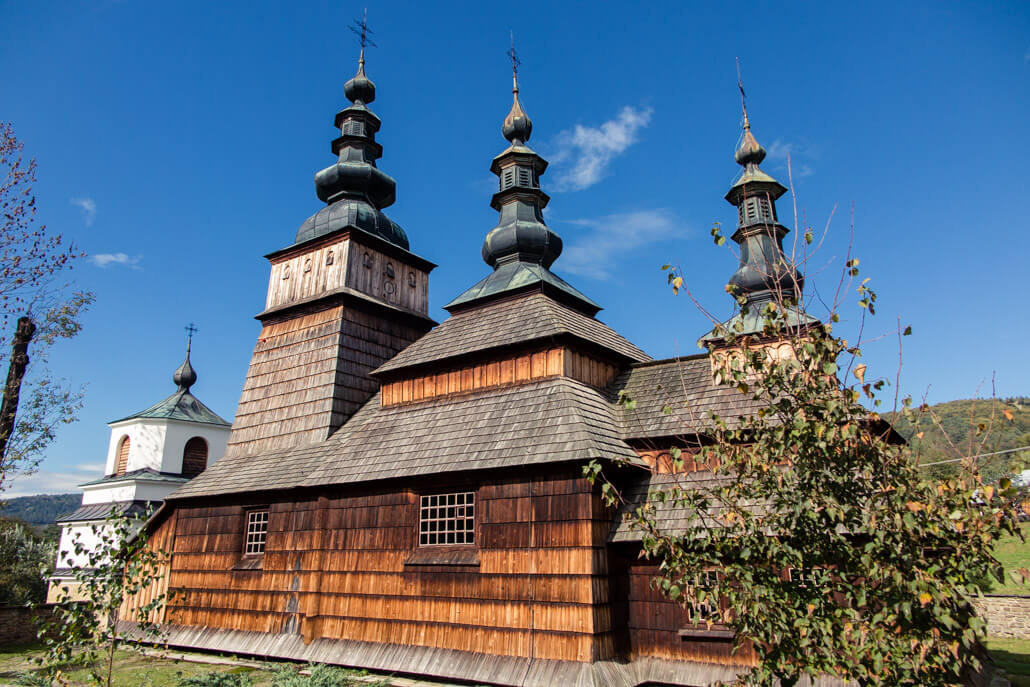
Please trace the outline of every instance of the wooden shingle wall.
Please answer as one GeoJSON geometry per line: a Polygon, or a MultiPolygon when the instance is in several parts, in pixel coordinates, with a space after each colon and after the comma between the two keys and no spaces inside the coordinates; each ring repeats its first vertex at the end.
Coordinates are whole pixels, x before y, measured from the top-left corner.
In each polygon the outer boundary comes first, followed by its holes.
{"type": "Polygon", "coordinates": [[[627,625],[629,640],[629,659],[636,659],[646,657],[697,661],[735,666],[754,664],[754,652],[746,648],[733,653],[733,640],[724,638],[686,637],[680,635],[680,630],[686,628],[705,629],[691,624],[687,611],[679,604],[669,600],[652,583],[658,571],[655,563],[642,560],[624,561],[624,568],[614,585],[627,602],[627,625]]]}
{"type": "Polygon", "coordinates": [[[295,310],[265,320],[253,353],[229,439],[226,456],[278,449],[323,440],[375,393],[378,383],[367,374],[421,335],[423,330],[341,305],[295,310]]]}
{"type": "Polygon", "coordinates": [[[384,407],[515,385],[549,377],[568,376],[600,389],[612,381],[619,372],[619,368],[609,362],[587,355],[564,346],[505,354],[489,360],[458,366],[452,366],[430,373],[420,374],[384,383],[382,387],[382,403],[384,407]]]}
{"type": "Polygon", "coordinates": [[[444,648],[501,655],[587,662],[616,656],[605,541],[612,517],[590,485],[573,470],[539,477],[442,486],[441,490],[476,490],[476,548],[456,557],[454,547],[416,547],[417,494],[408,490],[334,494],[330,492],[298,501],[177,507],[177,518],[162,525],[175,530],[170,586],[177,591],[167,613],[168,623],[278,633],[299,633],[307,643],[321,637],[444,648]],[[270,515],[266,551],[259,569],[241,569],[245,506],[269,505],[270,515]]]}

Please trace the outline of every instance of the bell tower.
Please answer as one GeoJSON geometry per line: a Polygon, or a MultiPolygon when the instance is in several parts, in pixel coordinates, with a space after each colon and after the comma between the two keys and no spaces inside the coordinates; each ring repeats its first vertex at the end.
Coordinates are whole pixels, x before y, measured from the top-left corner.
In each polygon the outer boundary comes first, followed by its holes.
{"type": "Polygon", "coordinates": [[[398,353],[436,324],[428,317],[428,274],[436,265],[410,252],[407,234],[382,211],[395,201],[396,181],[376,167],[383,148],[374,138],[382,122],[367,106],[375,99],[375,85],[365,74],[366,23],[359,23],[362,46],[356,75],[345,84],[345,95],[352,103],[337,113],[334,124],[340,134],[330,146],[338,161],[315,174],[316,196],[327,205],[303,222],[293,244],[266,256],[271,266],[265,309],[256,316],[263,326],[255,347],[230,436],[227,455],[271,451],[325,439],[377,391],[378,383],[367,374],[398,353]]]}

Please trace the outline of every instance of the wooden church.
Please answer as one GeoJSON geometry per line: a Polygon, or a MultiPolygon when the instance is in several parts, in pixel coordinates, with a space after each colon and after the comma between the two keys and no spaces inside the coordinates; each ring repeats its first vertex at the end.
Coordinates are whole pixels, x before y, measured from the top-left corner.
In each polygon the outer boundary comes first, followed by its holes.
{"type": "MultiPolygon", "coordinates": [[[[406,232],[383,212],[395,199],[395,181],[378,168],[380,120],[369,108],[376,95],[362,55],[357,73],[344,87],[351,104],[336,114],[335,163],[315,175],[316,192],[326,206],[304,221],[291,244],[268,255],[271,275],[258,337],[224,458],[170,495],[148,526],[152,543],[172,554],[161,582],[136,602],[145,603],[155,591],[174,594],[159,615],[169,645],[498,685],[704,685],[733,676],[754,657],[732,650],[732,633],[708,622],[712,609],[680,607],[651,587],[655,564],[639,558],[639,537],[582,474],[585,463],[595,459],[625,467],[613,471],[626,493],[644,499],[651,481],[676,479],[651,470],[672,447],[697,446],[708,409],[726,417],[749,412],[741,393],[713,384],[708,355],[656,361],[595,317],[601,307],[550,270],[562,251],[562,239],[545,224],[542,211],[550,199],[540,185],[548,163],[528,146],[533,124],[519,103],[518,81],[502,133],[509,144],[490,164],[500,183],[490,203],[500,216],[481,248],[490,273],[445,306],[450,316],[439,326],[428,315],[429,261],[412,252],[406,232]],[[621,391],[638,401],[632,411],[617,402],[621,391]],[[689,414],[662,414],[665,404],[689,409],[689,414]]],[[[737,207],[742,260],[733,282],[755,303],[771,295],[785,229],[777,221],[774,201],[786,190],[758,167],[765,153],[747,126],[737,160],[744,170],[726,198],[737,207]]]]}

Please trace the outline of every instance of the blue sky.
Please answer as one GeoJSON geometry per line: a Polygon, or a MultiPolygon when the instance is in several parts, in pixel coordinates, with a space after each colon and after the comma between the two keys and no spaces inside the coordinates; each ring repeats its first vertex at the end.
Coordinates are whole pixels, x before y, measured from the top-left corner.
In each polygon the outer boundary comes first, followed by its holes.
{"type": "MultiPolygon", "coordinates": [[[[510,104],[510,75],[504,52],[512,29],[522,58],[522,102],[535,123],[532,145],[553,163],[542,183],[552,195],[547,221],[565,240],[566,250],[553,269],[605,307],[599,317],[657,358],[692,353],[709,324],[687,298],[671,296],[659,267],[678,262],[704,308],[727,317],[733,305],[721,289],[736,266],[734,256],[707,236],[713,221],[731,227],[736,213],[722,198],[738,170],[731,157],[741,126],[734,59],[740,57],[755,135],[771,153],[762,167],[785,183],[790,155],[800,217],[820,234],[832,215],[826,240],[809,267],[809,282],[824,294],[832,291],[843,262],[853,207],[856,255],[880,295],[878,315],[865,331],[875,337],[894,328],[898,317],[916,332],[906,342],[901,391],[936,401],[989,393],[993,376],[999,396],[1028,394],[1026,278],[1029,248],[1023,144],[1030,94],[1030,7],[1025,3],[648,3],[369,3],[368,16],[379,46],[369,52],[368,72],[379,88],[373,108],[383,120],[381,168],[398,181],[397,203],[386,212],[407,230],[413,251],[441,265],[431,276],[431,316],[443,320],[441,306],[488,272],[478,255],[483,236],[495,223],[489,162],[505,145],[499,129],[510,104]]],[[[345,102],[342,85],[355,71],[357,46],[347,27],[364,3],[21,2],[0,3],[0,64],[5,75],[0,119],[10,120],[39,166],[39,217],[92,255],[75,272],[78,285],[97,292],[81,336],[53,351],[54,372],[88,388],[80,422],[62,429],[36,477],[17,481],[8,495],[62,491],[98,474],[106,453],[109,421],[148,406],[172,392],[171,374],[183,356],[185,323],[199,326],[193,358],[200,376],[196,394],[224,417],[232,417],[259,327],[252,316],[262,308],[268,269],[262,255],[291,243],[298,225],[320,207],[311,175],[331,162],[332,119],[345,102]]],[[[894,379],[897,342],[888,337],[867,347],[869,370],[894,379]]],[[[793,227],[792,202],[780,201],[781,218],[793,227]]]]}

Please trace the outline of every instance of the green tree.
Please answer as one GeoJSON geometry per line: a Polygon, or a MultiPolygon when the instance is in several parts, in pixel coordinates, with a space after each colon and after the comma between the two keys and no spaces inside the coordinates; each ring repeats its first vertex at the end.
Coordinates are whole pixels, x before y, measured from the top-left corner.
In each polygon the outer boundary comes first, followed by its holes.
{"type": "MultiPolygon", "coordinates": [[[[922,475],[915,456],[877,412],[887,381],[873,378],[861,360],[861,349],[834,333],[839,319],[835,306],[824,324],[797,326],[798,298],[782,293],[759,312],[765,329],[753,335],[716,327],[723,343],[712,350],[714,383],[733,388],[757,410],[738,418],[708,414],[712,430],[693,461],[711,471],[711,479],[672,478],[651,489],[646,502],[627,509],[627,516],[642,533],[643,556],[659,563],[658,585],[667,597],[689,608],[719,607],[719,621],[735,631],[737,647],[751,646],[759,664],[741,675],[736,684],[789,687],[805,676],[830,675],[862,685],[952,685],[977,668],[986,623],[976,616],[971,602],[979,593],[979,581],[1002,574],[991,549],[1001,535],[1017,531],[1008,478],[985,486],[977,459],[966,459],[954,474],[937,480],[922,475]],[[668,529],[671,521],[690,522],[686,529],[668,529]],[[670,509],[683,517],[669,520],[670,509]]],[[[871,315],[877,298],[865,282],[858,286],[859,305],[871,315]]],[[[920,411],[906,398],[895,411],[911,423],[918,423],[920,411]]],[[[604,480],[600,464],[591,464],[586,474],[604,480]]],[[[848,260],[846,277],[858,276],[857,260],[848,260]]],[[[613,502],[619,498],[612,482],[602,488],[613,502]]],[[[674,289],[683,289],[682,275],[669,276],[674,289]]],[[[677,470],[685,467],[679,450],[672,451],[677,470]]]]}
{"type": "MultiPolygon", "coordinates": [[[[92,542],[87,545],[79,533],[73,536],[73,552],[84,565],[74,569],[75,591],[86,600],[74,602],[67,601],[73,589],[63,586],[53,618],[42,625],[39,632],[46,652],[40,662],[49,676],[60,678],[59,666],[71,663],[87,667],[94,685],[110,687],[117,648],[126,640],[117,631],[117,621],[126,601],[145,590],[151,589],[161,576],[169,555],[149,545],[143,516],[121,516],[113,508],[108,518],[90,527],[92,542]]],[[[159,625],[152,619],[166,601],[167,593],[154,593],[149,603],[133,605],[129,619],[135,623],[138,639],[155,640],[160,637],[159,625]]]]}
{"type": "Polygon", "coordinates": [[[35,182],[36,162],[22,160],[23,144],[17,139],[10,124],[0,122],[0,288],[0,370],[6,360],[7,373],[0,405],[0,493],[16,473],[30,473],[35,469],[45,448],[53,440],[57,426],[73,421],[83,393],[52,377],[46,366],[47,349],[58,339],[73,337],[82,328],[78,318],[94,299],[90,292],[74,291],[64,277],[75,261],[85,255],[72,246],[66,246],[61,235],[48,232],[45,226],[36,224],[36,205],[32,187],[35,182]],[[9,341],[6,333],[13,329],[13,333],[9,341]],[[30,371],[30,346],[33,365],[30,371]]]}
{"type": "Polygon", "coordinates": [[[26,605],[43,602],[46,595],[46,577],[52,571],[56,554],[56,543],[38,534],[27,524],[13,520],[0,518],[0,605],[26,605]]]}

